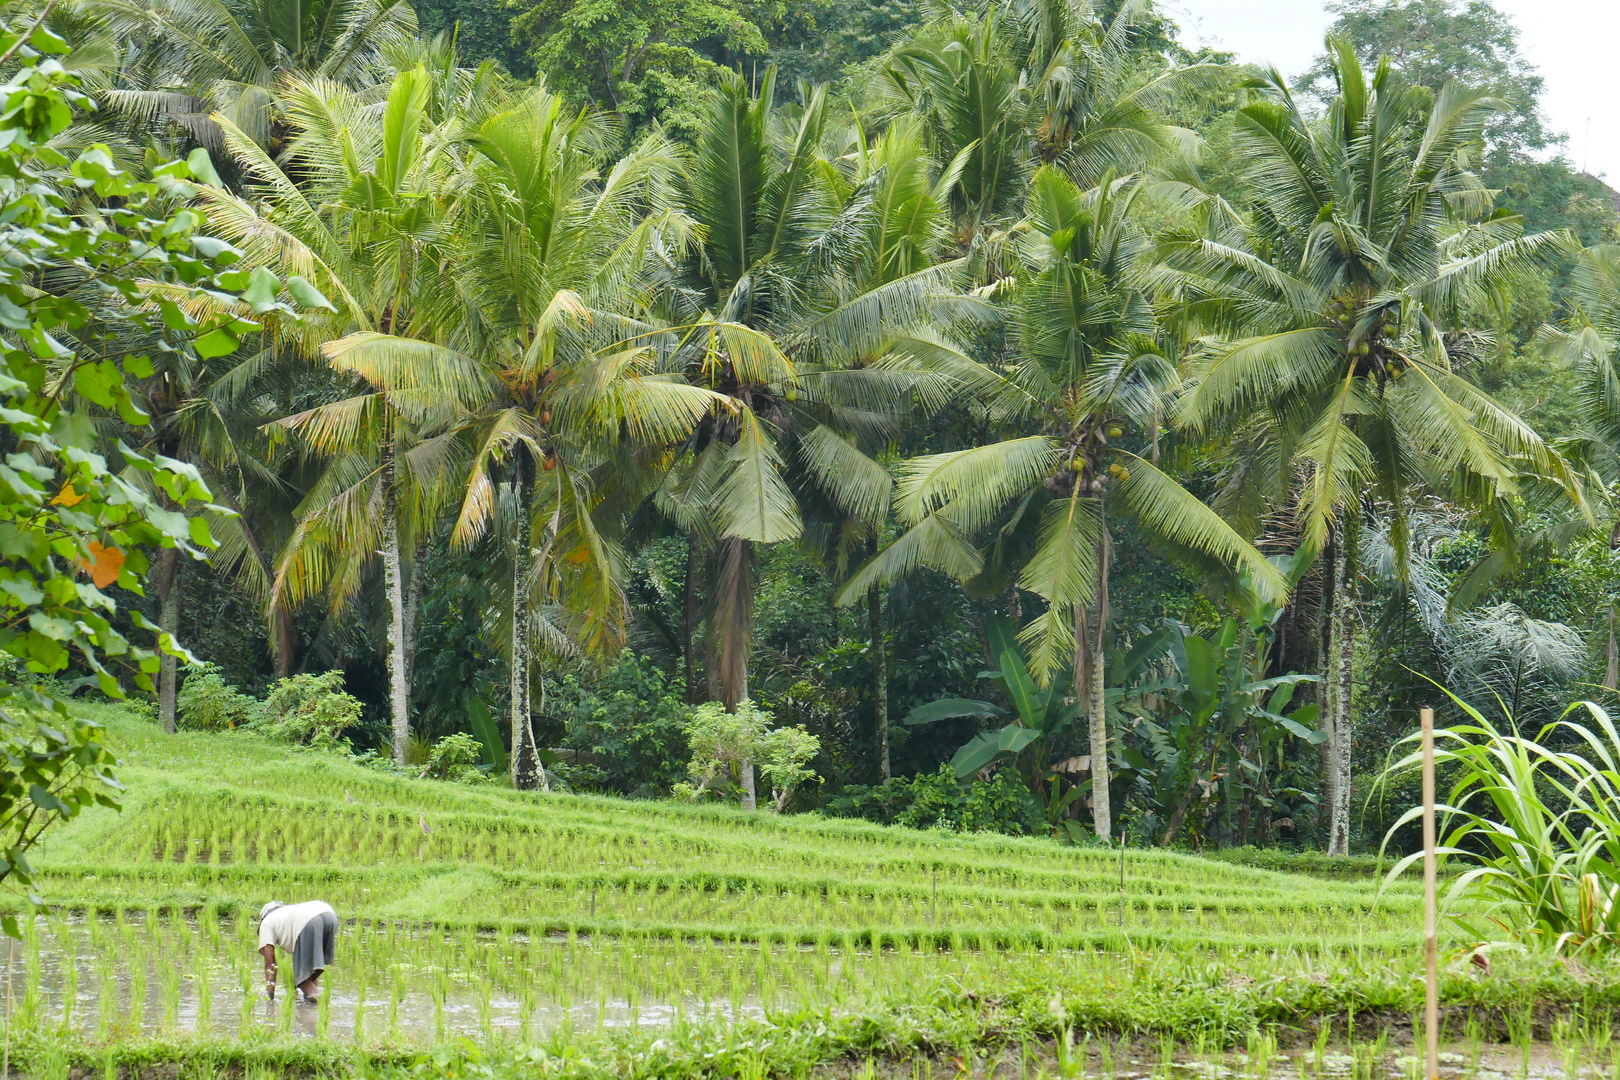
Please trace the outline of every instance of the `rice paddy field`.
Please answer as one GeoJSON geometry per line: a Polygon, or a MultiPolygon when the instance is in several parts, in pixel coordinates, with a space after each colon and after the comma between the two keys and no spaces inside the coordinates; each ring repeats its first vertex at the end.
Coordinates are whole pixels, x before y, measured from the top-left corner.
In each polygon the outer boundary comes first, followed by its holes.
{"type": "MultiPolygon", "coordinates": [[[[97,811],[58,830],[35,861],[51,909],[8,954],[4,982],[7,1053],[39,1080],[163,1067],[188,1073],[343,1074],[409,1069],[462,1076],[489,1070],[587,1076],[901,1075],[982,1073],[1159,1077],[1192,1067],[1242,1074],[1400,1076],[1421,996],[1421,901],[1415,886],[1290,874],[1182,854],[1073,848],[1047,840],[915,831],[844,821],[401,779],[331,756],[297,752],[244,735],[170,735],[109,707],[103,711],[130,791],[123,812],[97,811]],[[264,994],[254,917],[268,899],[329,901],[345,923],[319,1006],[264,994]]],[[[1457,957],[1463,940],[1447,940],[1446,1033],[1456,1074],[1615,1073],[1608,1037],[1620,991],[1620,967],[1499,951],[1489,974],[1457,957]]]]}

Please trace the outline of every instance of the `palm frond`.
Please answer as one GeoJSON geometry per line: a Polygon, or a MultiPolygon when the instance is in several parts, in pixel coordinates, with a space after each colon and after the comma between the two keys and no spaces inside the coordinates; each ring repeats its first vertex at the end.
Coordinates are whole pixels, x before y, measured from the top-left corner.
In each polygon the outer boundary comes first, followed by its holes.
{"type": "Polygon", "coordinates": [[[745,410],[740,414],[737,440],[729,456],[729,473],[715,495],[720,535],[761,543],[773,543],[797,537],[802,529],[799,513],[791,492],[780,474],[781,460],[776,448],[751,410],[745,410]]]}
{"type": "Polygon", "coordinates": [[[1115,483],[1111,495],[1118,505],[1139,521],[1146,530],[1180,546],[1216,558],[1233,569],[1247,572],[1257,592],[1268,600],[1281,603],[1290,589],[1281,572],[1219,515],[1147,459],[1120,451],[1120,457],[1129,459],[1126,475],[1115,483]]]}
{"type": "Polygon", "coordinates": [[[799,456],[823,493],[844,513],[857,520],[879,526],[887,516],[894,480],[882,466],[827,427],[818,426],[803,434],[797,444],[799,456]]]}
{"type": "Polygon", "coordinates": [[[953,520],[972,533],[985,526],[1004,505],[1039,485],[1044,478],[1055,473],[1062,459],[1062,449],[1056,441],[1043,435],[1003,441],[975,448],[915,458],[900,467],[897,508],[903,520],[915,525],[948,504],[953,520]]]}

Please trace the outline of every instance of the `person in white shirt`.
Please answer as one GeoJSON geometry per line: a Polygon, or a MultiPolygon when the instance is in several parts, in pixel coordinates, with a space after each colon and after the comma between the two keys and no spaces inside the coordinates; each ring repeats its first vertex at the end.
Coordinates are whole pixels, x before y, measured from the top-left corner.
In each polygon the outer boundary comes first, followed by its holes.
{"type": "Polygon", "coordinates": [[[311,1001],[318,999],[320,992],[317,980],[334,957],[335,940],[340,924],[332,906],[320,901],[311,901],[292,905],[270,900],[260,911],[259,950],[264,959],[267,991],[270,998],[274,999],[277,979],[276,947],[292,955],[295,985],[311,1001]]]}

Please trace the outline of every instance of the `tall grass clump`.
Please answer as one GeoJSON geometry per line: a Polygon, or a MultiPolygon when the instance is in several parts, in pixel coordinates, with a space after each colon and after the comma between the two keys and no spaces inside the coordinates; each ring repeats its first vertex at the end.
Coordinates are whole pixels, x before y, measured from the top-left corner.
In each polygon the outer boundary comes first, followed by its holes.
{"type": "MultiPolygon", "coordinates": [[[[1447,798],[1435,808],[1440,819],[1438,857],[1449,878],[1443,904],[1451,918],[1477,941],[1505,935],[1517,941],[1573,951],[1607,950],[1620,942],[1620,731],[1604,708],[1590,701],[1576,703],[1532,737],[1498,727],[1475,709],[1453,696],[1469,722],[1436,731],[1435,768],[1450,781],[1447,798]],[[1465,914],[1455,909],[1466,900],[1483,905],[1465,914]]],[[[1415,750],[1389,768],[1379,782],[1421,766],[1421,750],[1415,750]]],[[[1398,861],[1385,878],[1386,886],[1423,858],[1421,850],[1398,861]]],[[[1421,805],[1402,814],[1383,839],[1386,849],[1395,831],[1420,817],[1421,805]]]]}

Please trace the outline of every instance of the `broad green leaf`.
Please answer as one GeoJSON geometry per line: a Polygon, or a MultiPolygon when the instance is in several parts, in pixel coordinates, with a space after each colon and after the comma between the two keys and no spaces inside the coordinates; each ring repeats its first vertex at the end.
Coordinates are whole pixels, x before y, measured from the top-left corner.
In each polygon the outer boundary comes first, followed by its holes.
{"type": "Polygon", "coordinates": [[[902,721],[903,725],[912,726],[930,723],[943,719],[972,716],[988,718],[1002,715],[1004,710],[991,703],[969,699],[947,698],[917,706],[902,721]]]}
{"type": "Polygon", "coordinates": [[[195,340],[194,347],[199,356],[206,360],[232,353],[238,346],[239,342],[236,336],[226,326],[219,326],[195,340]]]}
{"type": "MultiPolygon", "coordinates": [[[[202,183],[215,187],[223,187],[222,182],[213,165],[208,150],[202,147],[197,147],[188,154],[186,161],[192,177],[202,183]]],[[[241,256],[235,249],[227,249],[231,252],[235,252],[235,257],[227,257],[230,262],[241,256]]],[[[220,252],[208,256],[217,259],[220,252]]],[[[199,243],[198,250],[204,250],[199,243]]],[[[228,260],[220,260],[223,265],[228,260]]]]}
{"type": "Polygon", "coordinates": [[[336,311],[335,307],[325,295],[301,275],[291,275],[287,281],[287,289],[296,303],[303,308],[336,311]]]}
{"type": "Polygon", "coordinates": [[[242,297],[243,301],[250,305],[256,314],[262,314],[272,309],[276,304],[282,283],[277,275],[263,266],[252,269],[249,284],[242,297]]]}

